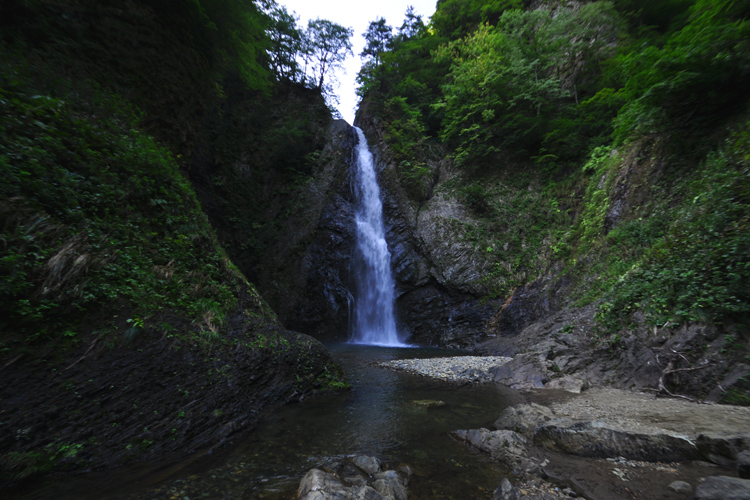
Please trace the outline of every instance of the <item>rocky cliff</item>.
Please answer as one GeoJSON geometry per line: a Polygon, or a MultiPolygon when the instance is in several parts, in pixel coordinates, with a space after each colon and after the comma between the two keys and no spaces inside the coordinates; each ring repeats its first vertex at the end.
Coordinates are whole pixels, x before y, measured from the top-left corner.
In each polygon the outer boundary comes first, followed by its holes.
{"type": "MultiPolygon", "coordinates": [[[[398,293],[397,306],[401,321],[416,343],[474,347],[489,354],[515,355],[518,372],[530,371],[547,382],[569,375],[584,381],[622,387],[686,393],[714,400],[740,402],[745,396],[750,368],[741,346],[742,330],[733,320],[721,324],[696,318],[655,321],[653,309],[638,312],[639,304],[616,301],[629,276],[654,265],[638,248],[653,243],[664,227],[679,228],[681,236],[696,229],[682,225],[692,207],[684,208],[684,187],[675,177],[674,154],[660,141],[643,141],[589,161],[582,177],[548,183],[532,168],[509,164],[498,172],[457,170],[441,153],[425,159],[432,176],[427,196],[417,201],[405,190],[403,176],[391,155],[384,130],[365,102],[356,121],[367,133],[378,163],[398,293]],[[634,312],[629,324],[611,318],[623,317],[613,307],[634,312]],[[565,245],[577,245],[575,251],[565,245]]],[[[703,166],[703,180],[692,182],[699,200],[702,190],[710,190],[710,166],[703,166]]],[[[662,270],[663,280],[679,279],[662,270]]],[[[662,286],[658,281],[647,286],[662,286]]]]}

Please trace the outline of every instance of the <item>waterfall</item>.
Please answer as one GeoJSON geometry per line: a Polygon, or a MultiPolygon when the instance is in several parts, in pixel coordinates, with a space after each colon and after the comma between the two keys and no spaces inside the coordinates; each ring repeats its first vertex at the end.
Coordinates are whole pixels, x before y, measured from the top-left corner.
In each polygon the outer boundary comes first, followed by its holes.
{"type": "Polygon", "coordinates": [[[397,334],[394,312],[394,284],[391,271],[390,254],[385,237],[382,203],[372,155],[368,147],[363,131],[355,126],[358,139],[354,157],[356,167],[353,174],[353,185],[356,203],[355,215],[357,242],[352,266],[355,285],[354,313],[352,317],[352,342],[388,346],[404,346],[397,334]]]}

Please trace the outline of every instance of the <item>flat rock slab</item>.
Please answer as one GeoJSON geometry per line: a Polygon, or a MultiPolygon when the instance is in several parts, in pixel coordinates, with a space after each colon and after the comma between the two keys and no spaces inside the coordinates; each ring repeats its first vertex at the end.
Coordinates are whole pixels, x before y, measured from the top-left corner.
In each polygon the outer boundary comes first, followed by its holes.
{"type": "MultiPolygon", "coordinates": [[[[650,434],[655,427],[664,432],[686,437],[695,444],[701,456],[705,459],[723,466],[734,466],[739,453],[750,448],[750,407],[712,404],[700,404],[678,399],[659,398],[652,394],[640,393],[608,388],[595,388],[565,401],[549,406],[556,418],[565,418],[578,422],[602,422],[617,429],[627,429],[636,433],[650,434]]],[[[689,451],[683,447],[681,451],[689,451]]]]}
{"type": "Polygon", "coordinates": [[[555,415],[550,408],[534,403],[528,404],[519,404],[505,409],[494,423],[493,426],[497,429],[508,429],[526,435],[532,436],[537,427],[555,418],[555,415]]]}
{"type": "Polygon", "coordinates": [[[660,398],[648,393],[640,393],[608,388],[594,388],[560,403],[555,403],[549,406],[557,417],[566,417],[576,420],[631,420],[654,425],[658,427],[691,437],[696,437],[701,434],[714,433],[715,436],[730,436],[750,432],[750,407],[699,404],[679,399],[660,398]]]}
{"type": "Polygon", "coordinates": [[[750,500],[750,480],[723,476],[710,476],[696,488],[694,499],[697,500],[750,500]]]}
{"type": "Polygon", "coordinates": [[[686,436],[655,427],[599,421],[574,421],[563,418],[553,420],[539,426],[534,433],[534,443],[549,449],[581,456],[599,458],[622,457],[633,460],[654,461],[679,461],[700,458],[697,446],[686,436]]]}
{"type": "Polygon", "coordinates": [[[506,363],[513,358],[501,356],[459,356],[455,357],[396,360],[381,362],[379,366],[400,370],[440,380],[451,382],[476,383],[485,383],[493,380],[490,370],[506,363]]]}

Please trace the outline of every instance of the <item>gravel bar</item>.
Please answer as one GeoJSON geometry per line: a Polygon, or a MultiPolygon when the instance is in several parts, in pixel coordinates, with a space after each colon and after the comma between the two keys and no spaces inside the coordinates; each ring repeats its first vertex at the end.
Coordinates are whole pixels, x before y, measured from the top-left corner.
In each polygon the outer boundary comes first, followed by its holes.
{"type": "Polygon", "coordinates": [[[451,382],[476,382],[483,383],[492,381],[492,377],[489,372],[492,368],[505,364],[513,358],[500,356],[460,356],[454,357],[396,360],[381,362],[379,366],[408,372],[440,380],[451,382]]]}

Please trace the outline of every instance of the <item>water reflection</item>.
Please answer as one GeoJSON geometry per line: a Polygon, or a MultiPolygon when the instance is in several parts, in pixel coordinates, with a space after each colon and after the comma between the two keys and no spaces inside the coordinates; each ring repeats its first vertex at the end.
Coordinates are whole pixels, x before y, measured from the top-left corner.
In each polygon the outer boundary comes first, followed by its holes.
{"type": "Polygon", "coordinates": [[[126,470],[113,471],[104,476],[66,480],[69,484],[57,484],[53,495],[42,492],[27,498],[125,499],[130,500],[262,499],[287,500],[293,497],[301,477],[311,468],[345,456],[368,454],[394,464],[408,464],[415,472],[410,487],[410,500],[490,498],[492,491],[507,473],[484,456],[451,439],[447,432],[461,428],[489,427],[505,406],[518,402],[512,391],[493,386],[456,387],[376,366],[379,361],[417,357],[431,357],[466,354],[446,350],[389,348],[348,344],[328,346],[333,355],[345,370],[353,387],[351,391],[285,407],[268,414],[237,448],[217,462],[177,466],[172,469],[151,469],[150,475],[138,477],[138,484],[133,484],[126,470]]]}

